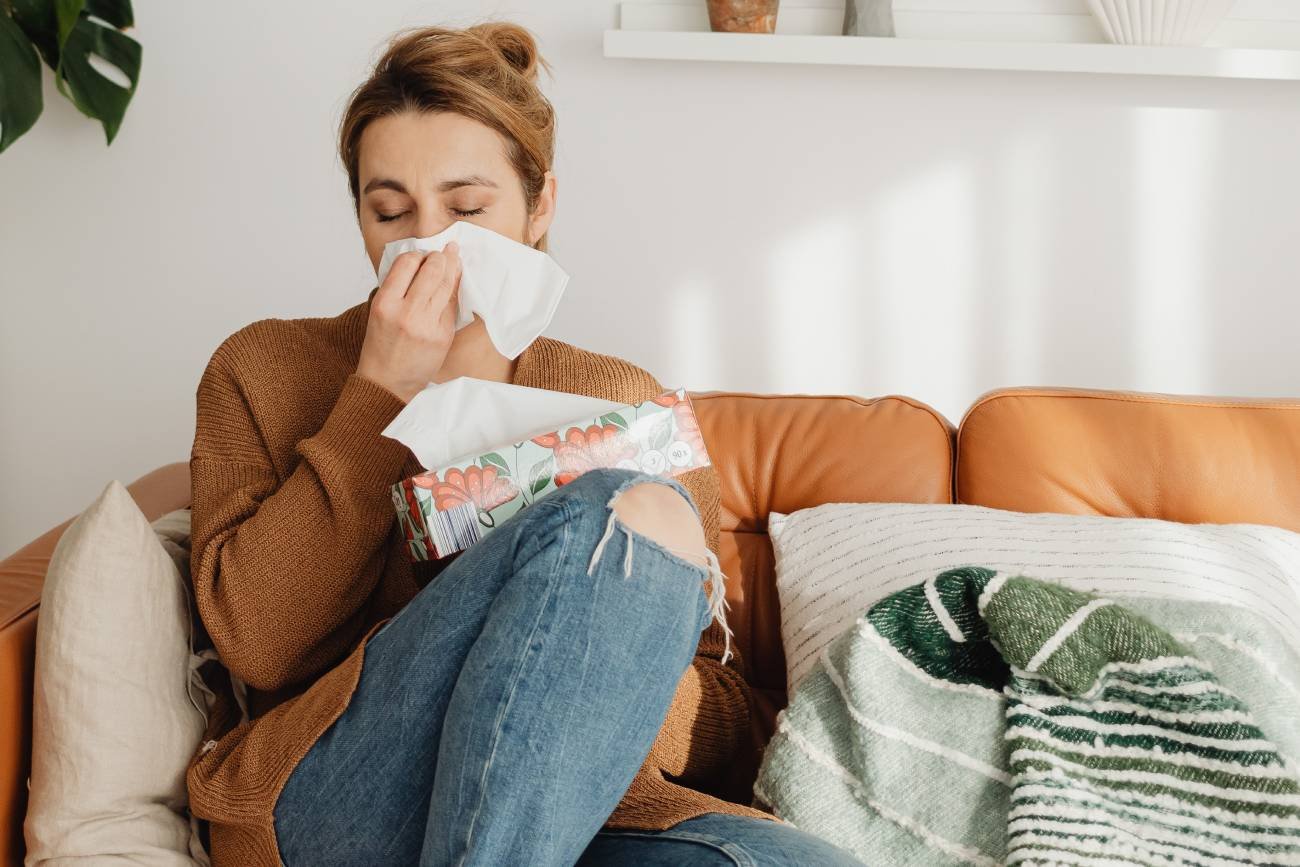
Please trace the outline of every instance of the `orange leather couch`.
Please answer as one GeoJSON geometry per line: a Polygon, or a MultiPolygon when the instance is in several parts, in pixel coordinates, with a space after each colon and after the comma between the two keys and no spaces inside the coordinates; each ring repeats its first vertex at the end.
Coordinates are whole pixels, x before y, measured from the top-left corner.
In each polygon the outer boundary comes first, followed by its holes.
{"type": "MultiPolygon", "coordinates": [[[[772,552],[765,528],[770,511],[788,512],[827,502],[963,502],[1013,510],[1153,517],[1188,522],[1254,522],[1300,530],[1300,400],[1241,400],[1062,389],[1007,389],[986,394],[967,411],[959,429],[923,403],[897,396],[869,400],[845,396],[774,395],[704,392],[692,395],[722,483],[722,564],[728,576],[729,615],[758,705],[752,733],[753,749],[739,760],[726,787],[732,797],[747,804],[758,761],[787,697],[772,552]]],[[[50,555],[69,519],[0,563],[0,864],[21,864],[30,746],[34,641],[40,590],[50,555]]],[[[188,464],[174,462],[128,486],[149,520],[190,504],[188,464]]]]}

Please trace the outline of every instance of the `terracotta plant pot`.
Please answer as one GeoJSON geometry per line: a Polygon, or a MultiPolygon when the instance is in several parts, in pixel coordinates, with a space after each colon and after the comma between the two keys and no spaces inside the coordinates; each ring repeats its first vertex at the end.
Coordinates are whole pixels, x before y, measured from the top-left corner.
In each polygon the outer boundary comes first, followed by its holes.
{"type": "Polygon", "coordinates": [[[774,34],[779,4],[779,0],[708,0],[708,9],[711,31],[718,32],[759,33],[774,34]]]}

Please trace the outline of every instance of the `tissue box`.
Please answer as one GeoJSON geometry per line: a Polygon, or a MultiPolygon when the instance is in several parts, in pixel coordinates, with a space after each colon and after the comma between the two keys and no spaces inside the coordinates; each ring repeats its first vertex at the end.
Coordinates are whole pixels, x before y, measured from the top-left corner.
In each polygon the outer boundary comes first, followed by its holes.
{"type": "Polygon", "coordinates": [[[479,454],[469,455],[399,482],[390,489],[411,559],[418,561],[440,559],[468,548],[513,514],[592,468],[623,467],[669,477],[711,464],[686,389],[677,389],[638,404],[616,406],[596,417],[584,417],[513,443],[508,443],[479,454]]]}

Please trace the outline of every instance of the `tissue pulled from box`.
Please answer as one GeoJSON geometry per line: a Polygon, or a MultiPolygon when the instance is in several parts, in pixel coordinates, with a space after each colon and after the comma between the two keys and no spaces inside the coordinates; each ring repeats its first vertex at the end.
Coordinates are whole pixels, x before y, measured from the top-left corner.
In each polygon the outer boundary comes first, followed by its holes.
{"type": "Polygon", "coordinates": [[[408,447],[426,470],[437,468],[458,457],[503,444],[512,443],[576,418],[591,416],[618,405],[616,401],[463,376],[440,384],[430,383],[407,404],[382,432],[383,436],[398,440],[408,447]]]}

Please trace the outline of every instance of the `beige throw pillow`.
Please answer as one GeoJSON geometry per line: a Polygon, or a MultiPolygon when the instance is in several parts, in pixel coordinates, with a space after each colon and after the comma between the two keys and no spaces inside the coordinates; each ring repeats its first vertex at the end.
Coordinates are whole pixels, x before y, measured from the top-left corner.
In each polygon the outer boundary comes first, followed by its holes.
{"type": "Polygon", "coordinates": [[[169,514],[151,526],[123,485],[115,479],[66,530],[53,553],[42,594],[36,640],[32,761],[29,806],[24,826],[28,866],[72,864],[192,865],[208,863],[187,811],[186,767],[203,733],[206,707],[191,687],[191,621],[188,585],[182,570],[188,557],[188,510],[169,514]]]}

